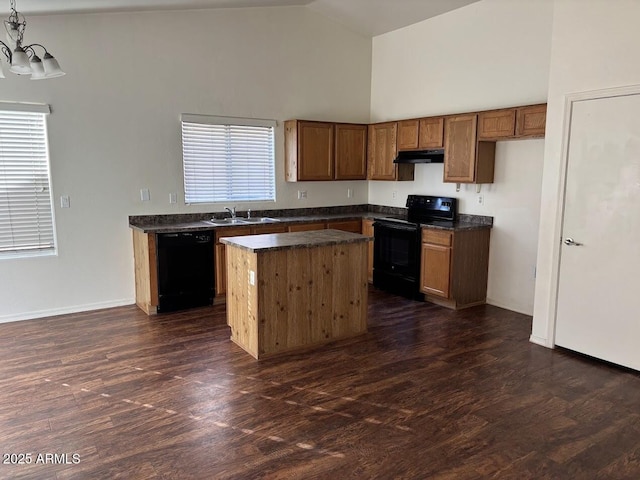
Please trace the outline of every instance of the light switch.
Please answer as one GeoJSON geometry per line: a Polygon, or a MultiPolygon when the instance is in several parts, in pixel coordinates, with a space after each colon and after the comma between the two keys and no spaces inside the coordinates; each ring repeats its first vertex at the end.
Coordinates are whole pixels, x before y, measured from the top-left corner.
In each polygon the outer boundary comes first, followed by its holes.
{"type": "Polygon", "coordinates": [[[140,190],[141,201],[149,201],[150,199],[150,192],[148,188],[144,188],[140,190]]]}
{"type": "Polygon", "coordinates": [[[60,197],[60,204],[61,208],[70,208],[70,198],[68,195],[64,195],[60,197]]]}
{"type": "Polygon", "coordinates": [[[256,285],[255,284],[255,271],[251,270],[249,272],[249,284],[252,286],[256,285]]]}

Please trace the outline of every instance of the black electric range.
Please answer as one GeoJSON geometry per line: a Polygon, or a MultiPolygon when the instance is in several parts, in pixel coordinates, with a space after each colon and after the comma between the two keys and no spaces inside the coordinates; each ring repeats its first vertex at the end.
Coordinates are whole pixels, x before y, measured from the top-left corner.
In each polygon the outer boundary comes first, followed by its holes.
{"type": "Polygon", "coordinates": [[[407,199],[407,218],[398,218],[388,217],[376,219],[374,223],[374,262],[373,283],[375,287],[410,298],[421,300],[425,299],[420,292],[419,283],[420,278],[421,226],[426,225],[449,227],[453,226],[457,215],[457,199],[448,197],[442,197],[418,195],[409,195],[407,199]]]}

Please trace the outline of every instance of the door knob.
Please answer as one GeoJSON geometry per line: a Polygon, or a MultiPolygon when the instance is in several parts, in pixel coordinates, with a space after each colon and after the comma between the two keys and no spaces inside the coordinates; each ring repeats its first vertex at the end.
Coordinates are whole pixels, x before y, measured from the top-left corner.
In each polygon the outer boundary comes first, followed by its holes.
{"type": "Polygon", "coordinates": [[[564,241],[565,245],[572,246],[580,246],[584,244],[576,242],[571,238],[571,237],[567,237],[564,241]]]}

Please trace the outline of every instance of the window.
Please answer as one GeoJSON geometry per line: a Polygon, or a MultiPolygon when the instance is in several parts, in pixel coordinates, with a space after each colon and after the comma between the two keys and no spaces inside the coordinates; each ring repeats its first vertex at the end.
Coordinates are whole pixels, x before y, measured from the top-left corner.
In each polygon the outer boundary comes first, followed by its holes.
{"type": "Polygon", "coordinates": [[[0,102],[0,256],[31,255],[53,253],[55,249],[49,169],[48,146],[46,128],[46,115],[50,111],[48,105],[36,105],[0,102]]]}
{"type": "Polygon", "coordinates": [[[229,117],[217,117],[182,114],[182,135],[185,203],[201,203],[243,201],[275,201],[275,191],[274,129],[277,122],[269,120],[245,119],[229,117]]]}

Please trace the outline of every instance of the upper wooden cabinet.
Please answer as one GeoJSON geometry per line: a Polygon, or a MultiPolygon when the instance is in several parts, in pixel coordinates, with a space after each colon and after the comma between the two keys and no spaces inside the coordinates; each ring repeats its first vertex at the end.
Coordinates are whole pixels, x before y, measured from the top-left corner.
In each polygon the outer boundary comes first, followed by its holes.
{"type": "Polygon", "coordinates": [[[481,140],[500,140],[530,138],[543,138],[545,133],[546,113],[547,104],[542,104],[498,110],[478,112],[478,138],[481,140]]]}
{"type": "Polygon", "coordinates": [[[546,115],[547,105],[545,104],[517,108],[517,113],[516,134],[519,136],[540,137],[544,137],[545,133],[546,115]]]}
{"type": "Polygon", "coordinates": [[[420,119],[419,124],[419,139],[418,148],[423,149],[430,149],[443,148],[444,144],[444,117],[430,117],[426,118],[420,119]]]}
{"type": "Polygon", "coordinates": [[[335,123],[335,180],[362,180],[366,179],[367,169],[367,125],[335,123]]]}
{"type": "Polygon", "coordinates": [[[399,165],[392,163],[397,154],[397,136],[398,122],[389,122],[369,125],[368,138],[368,173],[367,178],[370,180],[414,180],[414,165],[404,164],[399,165]]]}
{"type": "Polygon", "coordinates": [[[285,124],[285,176],[288,181],[366,180],[366,172],[367,126],[356,124],[337,124],[333,123],[299,120],[287,120],[285,124]]]}
{"type": "Polygon", "coordinates": [[[369,125],[368,138],[368,179],[373,180],[396,180],[396,170],[393,161],[396,155],[397,122],[389,122],[369,125]]]}
{"type": "Polygon", "coordinates": [[[516,109],[507,109],[505,110],[499,110],[480,112],[478,115],[478,139],[497,139],[507,137],[513,137],[515,133],[516,119],[516,109]]]}
{"type": "Polygon", "coordinates": [[[398,122],[398,130],[397,151],[410,150],[443,148],[444,117],[429,117],[429,118],[405,120],[398,122]]]}
{"type": "Polygon", "coordinates": [[[285,164],[287,181],[311,181],[334,180],[334,128],[333,123],[318,122],[297,120],[290,120],[285,122],[285,164]]]}
{"type": "Polygon", "coordinates": [[[478,141],[477,134],[478,114],[447,117],[445,121],[445,149],[444,172],[444,182],[461,183],[493,183],[495,156],[495,142],[483,141],[478,141]]]}
{"type": "Polygon", "coordinates": [[[405,120],[397,122],[398,123],[397,146],[397,151],[408,150],[414,150],[418,148],[419,142],[419,119],[413,119],[411,120],[405,120]]]}

